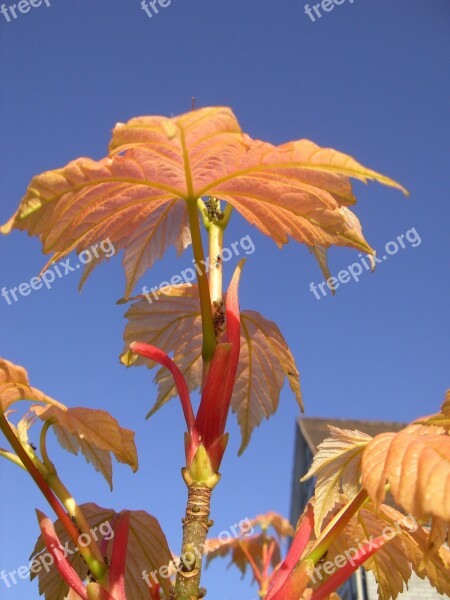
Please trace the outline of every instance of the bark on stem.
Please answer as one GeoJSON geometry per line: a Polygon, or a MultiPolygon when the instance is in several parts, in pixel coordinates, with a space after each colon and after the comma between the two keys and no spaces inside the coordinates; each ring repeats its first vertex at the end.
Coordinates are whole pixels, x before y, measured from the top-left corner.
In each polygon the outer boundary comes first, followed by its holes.
{"type": "Polygon", "coordinates": [[[180,560],[181,564],[178,570],[175,587],[174,600],[197,600],[205,596],[205,590],[200,588],[201,572],[205,541],[210,527],[213,523],[209,520],[210,510],[210,504],[212,489],[200,484],[188,487],[188,498],[185,516],[183,520],[183,540],[180,560]]]}

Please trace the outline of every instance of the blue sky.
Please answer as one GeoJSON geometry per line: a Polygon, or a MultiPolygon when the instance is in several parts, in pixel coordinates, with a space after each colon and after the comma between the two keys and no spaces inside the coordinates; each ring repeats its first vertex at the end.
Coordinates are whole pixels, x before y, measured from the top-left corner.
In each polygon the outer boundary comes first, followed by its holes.
{"type": "MultiPolygon", "coordinates": [[[[241,307],[258,310],[281,326],[300,368],[307,416],[315,416],[406,421],[437,410],[448,382],[448,184],[449,1],[348,0],[313,23],[300,0],[234,0],[176,0],[150,19],[135,0],[51,0],[49,7],[34,8],[9,23],[0,13],[1,83],[0,137],[1,223],[11,216],[33,175],[63,165],[77,156],[103,157],[114,123],[145,114],[175,115],[189,110],[194,95],[198,106],[230,105],[249,135],[276,143],[303,137],[346,152],[367,165],[400,181],[412,192],[410,198],[378,185],[354,184],[359,201],[355,209],[370,244],[383,256],[385,244],[412,229],[411,240],[370,274],[340,286],[335,297],[316,299],[309,286],[324,279],[306,248],[290,242],[282,251],[235,214],[228,235],[229,243],[250,233],[256,249],[248,259],[241,287],[241,307]]],[[[124,292],[124,276],[118,257],[96,271],[80,296],[74,273],[10,306],[0,297],[0,354],[28,368],[32,383],[68,405],[107,408],[124,426],[135,429],[141,468],[135,476],[124,465],[116,466],[114,494],[89,465],[49,445],[66,483],[80,502],[93,501],[106,507],[145,509],[159,519],[174,550],[180,546],[180,519],[184,510],[185,492],[181,478],[183,430],[180,406],[174,400],[149,421],[143,420],[155,397],[151,374],[144,369],[126,369],[119,364],[124,308],[114,303],[124,292]]],[[[244,518],[272,509],[289,514],[297,407],[289,389],[283,389],[278,414],[255,431],[249,450],[238,460],[239,432],[233,416],[229,421],[231,441],[213,501],[214,535],[244,518]]],[[[38,532],[33,507],[52,513],[27,476],[6,462],[0,464],[3,493],[0,498],[0,569],[13,570],[26,563],[38,532]]],[[[0,286],[9,288],[30,280],[45,263],[38,240],[16,232],[0,239],[0,286]]],[[[248,577],[242,585],[237,572],[217,563],[205,575],[210,598],[233,600],[258,597],[248,577]]],[[[141,281],[150,287],[190,265],[190,251],[177,261],[172,250],[141,281]]],[[[332,249],[329,263],[334,274],[360,259],[355,251],[332,249]]],[[[8,590],[0,583],[1,596],[8,600],[37,598],[37,590],[24,581],[8,590]]]]}

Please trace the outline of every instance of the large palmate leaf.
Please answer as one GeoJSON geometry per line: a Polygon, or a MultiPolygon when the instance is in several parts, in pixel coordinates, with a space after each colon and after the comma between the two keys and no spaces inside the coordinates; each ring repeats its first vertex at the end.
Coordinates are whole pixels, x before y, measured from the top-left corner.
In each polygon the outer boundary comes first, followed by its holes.
{"type": "Polygon", "coordinates": [[[22,367],[15,364],[5,359],[0,358],[0,410],[5,411],[16,401],[24,400],[37,401],[61,407],[64,406],[59,403],[36,388],[30,386],[29,380],[26,370],[22,367]]]}
{"type": "MultiPolygon", "coordinates": [[[[302,406],[298,371],[293,357],[278,327],[255,311],[241,311],[241,348],[236,383],[231,403],[233,412],[237,414],[242,434],[241,453],[248,443],[253,429],[260,424],[263,418],[269,418],[277,409],[281,390],[286,377],[298,403],[302,406]]],[[[145,364],[145,360],[130,353],[128,347],[134,341],[144,342],[158,347],[167,353],[173,353],[173,359],[183,374],[191,391],[199,387],[201,383],[201,360],[202,342],[200,308],[196,286],[184,284],[162,288],[152,296],[140,299],[132,305],[125,315],[128,320],[124,335],[126,345],[122,360],[125,364],[145,364]]],[[[150,414],[154,413],[158,408],[177,393],[170,373],[165,369],[159,369],[155,379],[158,384],[157,400],[150,414]]],[[[153,367],[154,363],[146,363],[153,367]]]]}
{"type": "MultiPolygon", "coordinates": [[[[157,520],[143,511],[130,511],[130,521],[127,551],[127,560],[125,576],[126,595],[128,600],[149,600],[149,588],[142,576],[144,570],[149,574],[154,573],[150,578],[150,582],[157,580],[169,598],[170,581],[160,575],[159,568],[170,565],[172,557],[165,537],[157,520]]],[[[38,540],[32,553],[31,558],[35,567],[31,574],[31,579],[39,577],[39,592],[48,600],[64,600],[68,597],[72,600],[72,596],[68,595],[68,586],[47,558],[43,557],[47,554],[41,535],[38,540]]],[[[110,559],[113,545],[115,524],[120,514],[111,509],[102,508],[91,502],[80,507],[84,514],[91,529],[92,536],[99,544],[106,557],[110,559]]],[[[58,519],[55,524],[55,529],[61,542],[67,553],[67,559],[83,581],[88,577],[88,568],[79,553],[75,549],[71,543],[64,528],[58,519]]]]}
{"type": "Polygon", "coordinates": [[[113,453],[118,462],[130,465],[135,473],[138,467],[137,451],[134,440],[134,432],[120,427],[117,421],[107,411],[82,408],[61,408],[54,406],[43,407],[38,404],[30,408],[42,421],[48,422],[53,426],[59,442],[62,447],[75,454],[81,450],[87,461],[93,464],[96,469],[103,474],[112,489],[112,463],[110,453],[113,453]]]}
{"type": "Polygon", "coordinates": [[[320,533],[324,519],[339,500],[343,492],[348,499],[353,499],[357,494],[360,488],[361,464],[363,451],[372,439],[369,435],[356,430],[343,430],[329,425],[330,437],[324,440],[319,446],[310,469],[301,481],[305,481],[311,477],[316,476],[314,512],[315,529],[316,535],[320,533]]]}
{"type": "Polygon", "coordinates": [[[232,204],[241,215],[280,245],[285,244],[290,236],[297,241],[312,246],[344,245],[368,252],[373,252],[362,235],[356,217],[345,207],[355,202],[349,177],[365,181],[372,179],[403,190],[397,183],[361,165],[350,157],[331,149],[322,148],[307,140],[293,141],[277,147],[244,135],[230,108],[212,107],[193,111],[177,117],[140,117],[115,127],[109,156],[99,161],[81,157],[64,167],[34,177],[15,215],[0,229],[4,234],[19,228],[39,237],[45,253],[53,253],[50,263],[75,250],[79,253],[104,239],[110,239],[117,251],[124,249],[124,263],[127,282],[125,296],[129,296],[138,278],[173,243],[180,253],[190,241],[187,225],[186,202],[194,203],[201,196],[215,196],[232,204]]]}

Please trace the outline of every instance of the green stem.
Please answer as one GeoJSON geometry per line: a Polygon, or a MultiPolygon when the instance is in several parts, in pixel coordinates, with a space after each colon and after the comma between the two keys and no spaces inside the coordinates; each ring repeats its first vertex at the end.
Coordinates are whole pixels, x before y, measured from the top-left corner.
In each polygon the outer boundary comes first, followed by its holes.
{"type": "Polygon", "coordinates": [[[200,229],[196,200],[187,201],[188,215],[193,247],[193,252],[196,265],[197,277],[199,292],[201,310],[203,337],[202,355],[204,363],[204,370],[207,370],[215,350],[216,344],[211,301],[208,282],[207,272],[200,229]]]}
{"type": "Polygon", "coordinates": [[[54,464],[50,459],[47,452],[46,443],[46,439],[47,433],[52,424],[51,421],[46,421],[41,431],[40,442],[40,448],[42,457],[46,471],[44,478],[52,490],[64,506],[71,519],[75,519],[76,525],[80,533],[84,533],[89,536],[90,542],[87,546],[99,563],[104,563],[104,559],[98,545],[91,534],[90,527],[86,519],[84,514],[75,500],[63,483],[59,477],[54,464]]]}
{"type": "Polygon", "coordinates": [[[350,520],[368,499],[368,494],[363,488],[353,500],[349,501],[331,521],[323,531],[312,550],[302,560],[302,562],[310,560],[316,564],[328,550],[337,537],[344,529],[350,520]]]}
{"type": "Polygon", "coordinates": [[[51,421],[46,421],[43,426],[41,430],[40,439],[40,448],[42,460],[45,467],[49,475],[56,471],[54,466],[47,453],[46,444],[46,436],[49,429],[51,425],[51,421]]]}
{"type": "MultiPolygon", "coordinates": [[[[4,414],[0,411],[0,428],[28,472],[35,482],[63,525],[75,545],[78,546],[79,532],[51,489],[41,473],[37,468],[14,433],[4,414]]],[[[107,568],[103,561],[101,564],[93,555],[89,548],[80,546],[79,550],[94,576],[101,582],[107,573],[107,568]]]]}

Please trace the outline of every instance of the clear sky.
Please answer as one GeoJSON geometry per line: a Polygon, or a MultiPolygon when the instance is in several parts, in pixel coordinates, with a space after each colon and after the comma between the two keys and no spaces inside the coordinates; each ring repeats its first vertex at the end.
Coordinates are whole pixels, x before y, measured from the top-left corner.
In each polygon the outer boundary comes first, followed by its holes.
{"type": "MultiPolygon", "coordinates": [[[[0,137],[1,223],[11,216],[33,175],[63,165],[77,156],[103,157],[113,124],[140,115],[175,115],[189,110],[194,95],[198,106],[230,105],[248,134],[275,143],[302,138],[339,149],[403,183],[411,191],[411,198],[377,184],[354,186],[359,200],[356,210],[368,241],[383,257],[385,244],[414,229],[404,247],[380,264],[373,275],[364,271],[360,279],[340,286],[335,297],[316,299],[309,286],[324,279],[306,248],[290,242],[282,251],[235,214],[228,235],[229,243],[250,233],[256,249],[248,259],[241,287],[241,307],[258,310],[281,326],[300,368],[306,415],[406,421],[437,410],[448,384],[448,184],[450,5],[448,1],[390,0],[347,0],[313,22],[300,0],[176,0],[149,19],[137,0],[51,0],[50,7],[33,8],[9,22],[0,13],[1,83],[0,137]]],[[[135,476],[124,465],[116,466],[114,495],[93,468],[50,445],[59,469],[67,468],[64,480],[80,502],[93,501],[106,507],[145,509],[159,519],[174,550],[178,551],[186,490],[179,474],[183,461],[183,425],[179,404],[174,400],[149,421],[143,419],[156,397],[151,374],[143,368],[127,370],[117,362],[122,345],[124,307],[114,303],[124,292],[124,277],[119,257],[95,271],[81,295],[77,292],[78,274],[72,274],[10,306],[0,297],[0,354],[28,368],[32,383],[68,405],[107,408],[125,426],[135,429],[141,468],[135,476]]],[[[295,422],[299,412],[288,388],[283,389],[278,414],[255,431],[249,450],[238,460],[239,433],[234,416],[229,418],[230,446],[221,470],[223,478],[213,498],[214,535],[242,519],[272,509],[288,515],[292,481],[295,422]]],[[[38,533],[34,507],[52,513],[27,476],[5,461],[1,464],[0,569],[11,571],[26,563],[38,533]]],[[[40,243],[22,232],[0,238],[0,287],[11,288],[31,279],[44,264],[40,243]]],[[[256,590],[223,563],[211,568],[204,578],[209,597],[221,600],[256,599],[256,590]]],[[[171,250],[139,284],[155,285],[191,264],[190,250],[178,262],[171,250]]],[[[30,600],[39,594],[24,581],[8,590],[0,581],[0,596],[6,600],[30,600]]],[[[329,261],[334,274],[360,259],[356,251],[332,249],[329,261]]]]}

